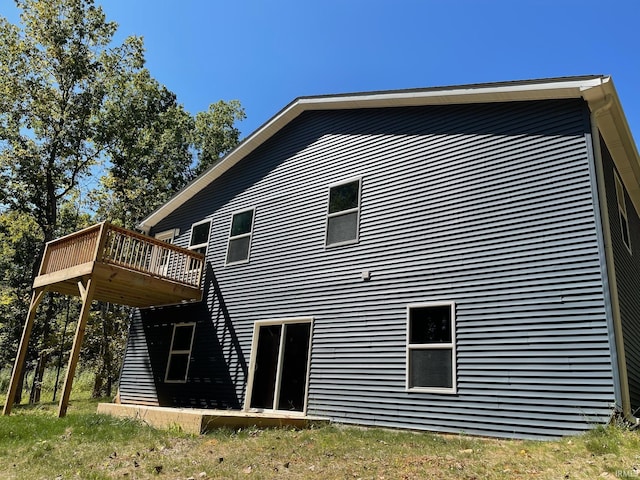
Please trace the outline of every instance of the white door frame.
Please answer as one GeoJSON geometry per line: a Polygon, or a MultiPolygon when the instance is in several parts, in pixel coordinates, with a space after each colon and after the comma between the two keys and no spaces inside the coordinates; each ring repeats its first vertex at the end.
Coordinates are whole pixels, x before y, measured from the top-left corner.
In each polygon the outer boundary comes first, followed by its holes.
{"type": "MultiPolygon", "coordinates": [[[[254,322],[249,369],[244,406],[243,411],[285,411],[291,415],[306,415],[307,407],[310,372],[311,351],[313,332],[313,317],[295,317],[291,318],[287,318],[268,320],[260,320],[254,322]],[[306,323],[310,324],[309,343],[307,358],[307,367],[305,383],[304,404],[302,412],[293,412],[289,410],[278,410],[277,408],[267,409],[256,409],[250,407],[252,398],[255,369],[255,362],[258,344],[260,327],[275,325],[299,324],[300,323],[306,323]]],[[[273,403],[274,407],[278,405],[281,382],[282,371],[284,358],[283,359],[285,337],[284,328],[281,330],[276,377],[276,382],[274,388],[274,399],[273,403]]]]}

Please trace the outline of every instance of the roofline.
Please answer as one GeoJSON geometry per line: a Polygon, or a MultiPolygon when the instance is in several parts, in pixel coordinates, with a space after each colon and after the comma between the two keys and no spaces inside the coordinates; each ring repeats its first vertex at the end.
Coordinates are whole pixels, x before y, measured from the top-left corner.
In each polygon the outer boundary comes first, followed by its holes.
{"type": "MultiPolygon", "coordinates": [[[[604,136],[616,136],[625,153],[629,157],[627,173],[633,172],[635,179],[636,208],[640,212],[640,164],[637,151],[610,76],[594,75],[593,76],[567,77],[519,81],[386,91],[299,97],[286,106],[249,136],[218,162],[190,183],[140,223],[137,227],[146,232],[239,162],[305,111],[414,106],[484,103],[538,100],[581,98],[587,101],[592,111],[608,98],[614,99],[610,115],[599,117],[614,123],[605,129],[609,134],[604,136]]],[[[631,196],[631,182],[625,183],[631,196]]]]}

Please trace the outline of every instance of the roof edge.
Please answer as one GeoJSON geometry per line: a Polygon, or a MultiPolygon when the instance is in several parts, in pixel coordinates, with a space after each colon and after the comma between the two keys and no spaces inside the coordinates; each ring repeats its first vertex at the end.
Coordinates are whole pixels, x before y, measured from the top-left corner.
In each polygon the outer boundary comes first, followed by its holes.
{"type": "Polygon", "coordinates": [[[138,228],[147,233],[159,222],[193,197],[204,188],[231,168],[305,111],[318,110],[371,108],[505,102],[535,100],[582,98],[591,103],[603,97],[610,89],[617,100],[617,95],[611,84],[611,88],[604,92],[603,87],[611,82],[611,77],[600,75],[575,77],[563,77],[532,80],[411,89],[299,97],[294,100],[277,113],[245,139],[228,154],[181,190],[168,201],[139,223],[138,228]]]}

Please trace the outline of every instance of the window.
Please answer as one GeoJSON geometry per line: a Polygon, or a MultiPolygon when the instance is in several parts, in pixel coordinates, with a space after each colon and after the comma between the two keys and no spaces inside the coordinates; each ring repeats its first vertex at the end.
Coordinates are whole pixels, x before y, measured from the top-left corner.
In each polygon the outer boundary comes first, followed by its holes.
{"type": "MultiPolygon", "coordinates": [[[[152,258],[152,271],[157,274],[165,276],[167,275],[168,268],[169,262],[170,264],[171,249],[162,247],[154,247],[152,258]]],[[[170,230],[161,232],[155,235],[156,239],[166,243],[172,243],[180,231],[177,229],[170,230]]]]}
{"type": "MultiPolygon", "coordinates": [[[[211,220],[205,220],[192,225],[191,234],[189,245],[189,249],[194,250],[205,255],[206,255],[210,232],[211,220]]],[[[196,267],[190,263],[194,260],[190,261],[188,270],[192,270],[196,267]]]]}
{"type": "Polygon", "coordinates": [[[456,393],[455,314],[455,303],[440,303],[438,304],[412,305],[408,307],[407,358],[407,389],[412,390],[439,393],[456,393]]]}
{"type": "Polygon", "coordinates": [[[622,238],[623,242],[631,254],[631,247],[629,225],[626,207],[625,194],[625,190],[620,178],[616,172],[614,172],[615,182],[615,186],[619,216],[619,222],[620,220],[622,238]]]}
{"type": "Polygon", "coordinates": [[[165,378],[165,382],[170,383],[185,383],[187,379],[187,375],[189,366],[195,329],[195,323],[182,323],[174,325],[171,344],[165,378]]]}
{"type": "Polygon", "coordinates": [[[240,263],[244,263],[248,262],[251,241],[254,216],[254,209],[251,209],[232,214],[232,217],[227,249],[226,264],[240,263]]]}
{"type": "Polygon", "coordinates": [[[329,195],[326,234],[326,245],[331,246],[358,242],[360,198],[360,190],[361,180],[359,179],[329,187],[329,195]]]}
{"type": "Polygon", "coordinates": [[[200,253],[205,254],[207,249],[209,239],[209,235],[211,222],[210,220],[206,220],[192,225],[190,242],[189,245],[189,249],[194,250],[200,253]]]}

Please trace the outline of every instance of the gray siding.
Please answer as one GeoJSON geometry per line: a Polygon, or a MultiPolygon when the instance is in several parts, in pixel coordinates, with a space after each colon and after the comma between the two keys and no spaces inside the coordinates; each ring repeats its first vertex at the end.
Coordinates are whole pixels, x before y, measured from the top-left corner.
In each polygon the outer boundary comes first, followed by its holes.
{"type": "Polygon", "coordinates": [[[602,142],[602,150],[608,209],[614,255],[615,272],[616,276],[624,342],[625,357],[632,409],[637,413],[640,409],[640,260],[640,220],[632,202],[626,196],[626,205],[632,250],[631,254],[623,242],[614,181],[615,166],[606,145],[602,142]]]}
{"type": "MultiPolygon", "coordinates": [[[[243,400],[246,378],[236,364],[241,356],[248,365],[254,321],[313,315],[314,319],[308,412],[348,423],[501,436],[540,437],[573,433],[607,420],[614,395],[589,169],[586,106],[576,101],[317,112],[307,112],[159,224],[156,231],[180,227],[179,245],[187,246],[191,222],[213,218],[207,258],[216,275],[219,297],[210,290],[207,305],[223,300],[236,337],[238,357],[225,360],[235,376],[236,395],[243,400]],[[406,308],[409,303],[456,301],[457,395],[406,392],[406,308]],[[362,190],[359,244],[335,248],[324,247],[328,184],[361,176],[362,190]],[[229,266],[224,264],[231,212],[256,207],[250,264],[229,266]],[[371,281],[362,281],[361,270],[371,270],[371,281]]],[[[221,331],[216,340],[226,352],[234,349],[221,331]]]]}
{"type": "MultiPolygon", "coordinates": [[[[127,349],[120,385],[120,398],[122,403],[199,408],[237,409],[241,408],[240,398],[235,391],[239,372],[244,379],[247,366],[237,353],[238,342],[233,332],[233,327],[227,323],[219,302],[214,302],[139,310],[133,317],[129,333],[127,349]],[[173,324],[195,321],[195,331],[189,368],[189,378],[187,383],[164,383],[171,344],[173,324]],[[235,369],[228,367],[234,365],[235,369]]],[[[207,281],[212,281],[209,270],[206,275],[207,281]]]]}
{"type": "Polygon", "coordinates": [[[127,343],[119,385],[120,402],[125,403],[151,405],[159,405],[153,371],[152,357],[149,352],[148,342],[140,315],[140,311],[134,311],[128,333],[127,343]]]}

